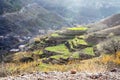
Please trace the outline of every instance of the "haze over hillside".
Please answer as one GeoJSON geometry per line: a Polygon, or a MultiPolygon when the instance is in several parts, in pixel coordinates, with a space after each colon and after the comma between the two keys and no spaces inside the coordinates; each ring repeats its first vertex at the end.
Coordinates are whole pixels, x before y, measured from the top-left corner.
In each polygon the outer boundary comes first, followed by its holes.
{"type": "MultiPolygon", "coordinates": [[[[28,34],[34,31],[34,32],[38,32],[38,29],[44,29],[46,30],[51,28],[52,29],[57,28],[55,29],[59,29],[63,26],[69,26],[73,24],[84,24],[94,22],[106,17],[120,12],[119,7],[120,9],[119,0],[113,1],[115,0],[91,0],[90,2],[87,0],[50,0],[25,0],[27,1],[21,0],[1,0],[0,5],[0,13],[2,18],[0,18],[1,22],[3,21],[12,24],[12,26],[10,24],[9,26],[14,30],[10,31],[16,34],[16,30],[13,29],[15,29],[13,26],[17,26],[15,27],[21,31],[18,33],[25,32],[23,33],[28,34]],[[21,25],[21,28],[24,28],[24,31],[23,29],[21,30],[20,27],[21,25]],[[36,27],[36,29],[34,28],[31,27],[36,27]],[[41,13],[42,11],[42,15],[41,13]],[[44,13],[44,17],[43,15],[44,13]],[[55,26],[57,27],[54,27],[55,26]]],[[[5,29],[3,33],[9,33],[10,29],[9,31],[8,25],[7,27],[2,28],[5,29]]],[[[1,24],[0,29],[2,26],[6,26],[3,24],[3,25],[1,24]]]]}
{"type": "MultiPolygon", "coordinates": [[[[77,24],[90,24],[88,23],[99,21],[99,20],[120,12],[119,7],[120,9],[120,4],[119,6],[120,1],[119,0],[113,1],[115,0],[91,0],[89,3],[89,0],[0,0],[0,28],[1,44],[3,46],[7,44],[8,48],[11,44],[12,42],[13,44],[15,39],[17,43],[22,39],[23,41],[29,38],[39,34],[45,34],[49,31],[61,29],[63,27],[70,27],[77,24]],[[5,43],[8,42],[11,41],[11,43],[5,43]],[[16,39],[17,37],[17,41],[16,39]]],[[[99,31],[99,28],[98,29],[99,31]]]]}

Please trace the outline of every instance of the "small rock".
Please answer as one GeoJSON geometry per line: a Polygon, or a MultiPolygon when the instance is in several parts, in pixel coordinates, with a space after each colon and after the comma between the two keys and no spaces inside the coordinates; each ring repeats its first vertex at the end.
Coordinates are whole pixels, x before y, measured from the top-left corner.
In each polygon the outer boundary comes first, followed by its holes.
{"type": "Polygon", "coordinates": [[[39,78],[36,80],[45,80],[40,78],[39,78]]]}
{"type": "Polygon", "coordinates": [[[46,74],[48,74],[48,72],[43,72],[46,74]]]}
{"type": "Polygon", "coordinates": [[[110,70],[110,72],[117,72],[117,68],[113,68],[115,69],[110,70]]]}
{"type": "Polygon", "coordinates": [[[71,74],[76,74],[76,70],[71,70],[71,74]]]}
{"type": "Polygon", "coordinates": [[[102,75],[103,74],[97,74],[99,75],[94,75],[88,76],[92,79],[97,79],[101,77],[102,75]]]}
{"type": "Polygon", "coordinates": [[[26,74],[21,74],[21,76],[24,76],[26,74]]]}

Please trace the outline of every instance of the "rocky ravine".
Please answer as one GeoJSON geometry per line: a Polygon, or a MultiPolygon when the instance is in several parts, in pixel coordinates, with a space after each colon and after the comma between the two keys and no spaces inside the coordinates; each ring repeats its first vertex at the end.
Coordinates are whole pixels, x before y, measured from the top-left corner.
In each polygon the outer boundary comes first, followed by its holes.
{"type": "Polygon", "coordinates": [[[97,73],[92,74],[94,73],[76,72],[78,73],[74,72],[76,73],[72,72],[38,72],[29,74],[25,74],[17,76],[12,77],[12,76],[4,78],[1,78],[0,80],[120,80],[120,72],[118,71],[110,71],[112,72],[97,73]]]}

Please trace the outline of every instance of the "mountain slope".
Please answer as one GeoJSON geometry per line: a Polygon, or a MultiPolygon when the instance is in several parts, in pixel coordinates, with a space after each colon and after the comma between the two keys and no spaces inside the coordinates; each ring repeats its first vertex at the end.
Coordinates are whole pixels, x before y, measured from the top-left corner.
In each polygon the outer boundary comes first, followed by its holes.
{"type": "Polygon", "coordinates": [[[111,28],[115,26],[120,25],[120,14],[117,14],[113,15],[104,19],[103,19],[100,21],[90,24],[89,24],[86,26],[90,28],[88,32],[94,32],[99,31],[104,29],[111,28]]]}
{"type": "Polygon", "coordinates": [[[120,25],[120,14],[115,14],[117,15],[114,15],[104,19],[99,23],[104,24],[105,24],[109,27],[111,27],[115,26],[120,25]]]}
{"type": "MultiPolygon", "coordinates": [[[[45,33],[49,30],[55,30],[59,29],[63,26],[71,26],[71,24],[84,24],[95,21],[110,15],[114,13],[118,13],[119,11],[120,6],[118,5],[119,3],[119,1],[117,0],[117,2],[113,2],[113,0],[107,1],[102,0],[100,1],[92,0],[91,3],[88,3],[88,0],[82,1],[84,0],[79,0],[75,1],[71,0],[56,0],[52,1],[48,0],[1,0],[0,3],[0,25],[0,36],[4,37],[9,36],[25,37],[32,36],[38,34],[38,32],[43,33],[45,33]],[[103,14],[106,13],[108,14],[103,14]],[[43,29],[43,32],[42,31],[43,29]]],[[[93,27],[87,31],[89,31],[93,32],[94,31],[93,29],[101,30],[105,28],[104,27],[108,28],[109,25],[111,25],[113,24],[106,25],[110,22],[104,21],[106,23],[100,22],[99,24],[95,24],[99,27],[93,27]]],[[[119,19],[119,15],[117,18],[119,19]]],[[[113,25],[114,26],[115,26],[115,24],[113,25]]]]}
{"type": "Polygon", "coordinates": [[[8,13],[18,11],[23,5],[21,1],[23,0],[0,0],[0,15],[5,14],[3,13],[7,13],[10,12],[8,13]]]}
{"type": "Polygon", "coordinates": [[[47,10],[43,8],[39,5],[35,4],[31,4],[27,5],[26,7],[24,7],[19,11],[12,13],[8,13],[4,14],[0,19],[2,20],[0,22],[5,21],[3,22],[7,22],[6,23],[2,25],[2,23],[0,27],[5,26],[7,27],[4,27],[6,31],[7,30],[11,29],[11,32],[14,33],[14,32],[18,34],[21,33],[23,33],[24,36],[24,33],[27,34],[31,33],[30,34],[38,33],[39,29],[45,29],[43,30],[53,29],[54,26],[56,26],[56,28],[60,28],[62,26],[66,25],[67,23],[62,17],[54,13],[50,12],[47,10]],[[11,23],[8,25],[6,24],[11,23]]]}
{"type": "Polygon", "coordinates": [[[47,27],[50,27],[57,26],[57,28],[64,25],[65,24],[70,22],[70,23],[74,24],[78,23],[83,24],[95,21],[107,16],[108,16],[114,13],[118,13],[119,12],[119,8],[120,6],[118,5],[119,1],[115,2],[113,0],[107,1],[102,0],[100,1],[92,0],[91,3],[88,3],[88,0],[82,1],[84,0],[76,0],[78,1],[68,0],[64,1],[58,0],[51,1],[47,0],[30,0],[32,1],[26,0],[27,1],[21,0],[1,0],[0,5],[1,3],[1,9],[0,13],[6,16],[1,19],[5,18],[4,20],[11,22],[9,23],[19,28],[20,26],[27,27],[27,28],[28,29],[24,28],[25,32],[24,31],[21,33],[27,34],[31,34],[31,32],[35,32],[41,27],[43,28],[41,29],[47,29],[47,27]],[[24,9],[26,9],[27,14],[21,11],[24,9]],[[36,29],[31,28],[31,26],[35,26],[36,28],[36,29]],[[44,15],[40,13],[43,12],[43,14],[45,10],[45,14],[44,15]],[[36,6],[40,6],[38,7],[36,9],[36,6]],[[86,5],[88,6],[90,7],[86,7],[86,5]],[[23,19],[20,20],[20,18],[21,18],[23,19]],[[35,4],[35,5],[33,4],[34,2],[35,4]],[[24,7],[25,5],[26,7],[26,8],[24,7]],[[41,11],[43,10],[44,8],[44,11],[41,11]],[[19,17],[19,20],[17,18],[19,17]],[[17,20],[19,21],[17,22],[16,20],[17,20]],[[47,10],[47,15],[46,13],[47,10]],[[108,14],[103,14],[106,13],[108,14]],[[32,19],[29,18],[31,17],[32,19]],[[29,6],[29,10],[28,8],[29,6]],[[30,10],[31,8],[31,12],[30,10]],[[42,10],[40,10],[41,8],[42,10]],[[27,11],[28,9],[28,13],[27,11]],[[47,21],[47,25],[46,23],[47,21]],[[30,26],[28,27],[26,26],[30,26]],[[39,25],[40,27],[38,27],[39,25]],[[96,5],[93,5],[94,4],[96,5]],[[31,6],[33,7],[30,7],[31,6]],[[23,13],[20,13],[21,12],[23,13]],[[40,14],[42,15],[39,15],[40,14]],[[51,16],[48,16],[49,15],[51,16]],[[40,19],[37,19],[38,18],[40,19]]]}
{"type": "Polygon", "coordinates": [[[117,14],[113,15],[102,20],[98,22],[87,25],[87,27],[89,27],[87,34],[88,32],[87,37],[86,39],[88,43],[89,42],[91,44],[96,44],[103,41],[112,37],[119,36],[120,34],[120,30],[119,32],[120,28],[120,14],[117,14]]]}
{"type": "Polygon", "coordinates": [[[0,15],[0,36],[2,36],[2,38],[0,38],[1,44],[2,44],[0,48],[1,49],[3,50],[3,48],[9,50],[9,49],[14,48],[17,48],[15,47],[16,43],[12,45],[10,44],[16,42],[15,40],[17,40],[17,43],[18,45],[20,41],[21,43],[21,38],[23,42],[24,41],[26,40],[26,37],[34,37],[32,36],[37,35],[41,33],[44,34],[47,32],[49,32],[49,30],[53,30],[53,31],[57,29],[60,29],[61,27],[67,25],[65,26],[69,25],[64,19],[64,18],[55,13],[52,12],[47,10],[41,6],[35,3],[31,3],[33,4],[28,4],[28,5],[22,8],[18,11],[13,12],[9,13],[5,13],[2,15],[0,15]],[[12,41],[11,36],[15,38],[16,38],[16,39],[12,41]],[[5,44],[4,43],[4,42],[8,42],[11,41],[11,43],[5,44]],[[11,39],[4,39],[7,38],[6,37],[11,39]],[[6,48],[10,48],[8,49],[6,48]],[[44,32],[41,32],[42,31],[44,32]],[[2,41],[3,40],[5,41],[2,41]]]}
{"type": "Polygon", "coordinates": [[[109,16],[113,14],[119,13],[120,12],[119,8],[120,8],[119,4],[120,2],[117,0],[116,2],[112,0],[107,1],[103,0],[91,0],[90,4],[89,1],[90,0],[75,0],[77,1],[69,0],[56,0],[52,1],[48,0],[37,0],[39,4],[43,6],[45,8],[51,11],[53,11],[59,14],[64,17],[70,22],[77,23],[85,24],[86,23],[90,23],[101,19],[109,16]]]}
{"type": "Polygon", "coordinates": [[[118,35],[119,37],[120,33],[120,30],[119,32],[120,28],[120,25],[116,26],[115,26],[111,28],[106,29],[99,31],[98,31],[95,33],[102,34],[108,34],[113,33],[113,35],[118,35]]]}

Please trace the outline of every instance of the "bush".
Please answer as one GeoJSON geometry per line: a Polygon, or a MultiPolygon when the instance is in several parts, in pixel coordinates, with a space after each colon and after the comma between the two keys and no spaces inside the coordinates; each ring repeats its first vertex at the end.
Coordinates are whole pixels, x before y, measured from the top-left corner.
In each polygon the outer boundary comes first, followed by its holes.
{"type": "Polygon", "coordinates": [[[120,51],[120,37],[116,37],[118,38],[112,38],[108,40],[102,44],[102,50],[107,54],[115,54],[115,56],[117,52],[120,51]]]}
{"type": "Polygon", "coordinates": [[[20,62],[24,62],[22,63],[26,62],[30,62],[34,61],[34,59],[30,57],[24,57],[20,59],[20,62]]]}

